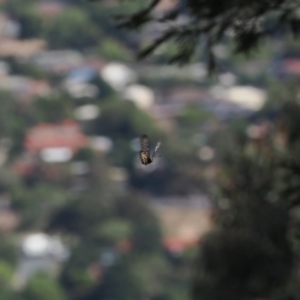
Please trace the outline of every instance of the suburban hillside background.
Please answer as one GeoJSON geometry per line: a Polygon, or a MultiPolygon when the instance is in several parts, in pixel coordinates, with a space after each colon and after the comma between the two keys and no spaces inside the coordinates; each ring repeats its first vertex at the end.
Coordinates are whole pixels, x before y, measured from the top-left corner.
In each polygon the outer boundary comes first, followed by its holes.
{"type": "MultiPolygon", "coordinates": [[[[136,51],[157,36],[162,28],[150,23],[142,32],[116,29],[110,14],[140,9],[139,1],[129,1],[120,7],[112,1],[87,2],[82,0],[0,0],[0,205],[0,300],[146,300],[191,300],[191,287],[195,281],[197,299],[251,299],[248,295],[266,297],[273,293],[282,300],[282,295],[297,295],[298,265],[299,196],[298,127],[300,113],[299,100],[300,53],[298,44],[288,35],[278,34],[262,44],[251,58],[233,54],[230,41],[217,45],[214,52],[223,70],[210,78],[203,58],[182,67],[166,64],[175,51],[172,46],[159,49],[151,56],[141,61],[136,60],[136,51]],[[153,146],[160,140],[162,145],[159,155],[151,165],[144,167],[139,160],[139,135],[147,133],[153,146]],[[244,276],[242,271],[229,264],[238,257],[241,269],[252,269],[244,276]],[[288,281],[288,288],[277,290],[284,281],[288,281]],[[211,290],[214,285],[218,293],[211,290]]],[[[164,0],[157,6],[157,13],[171,9],[173,1],[164,0]]]]}

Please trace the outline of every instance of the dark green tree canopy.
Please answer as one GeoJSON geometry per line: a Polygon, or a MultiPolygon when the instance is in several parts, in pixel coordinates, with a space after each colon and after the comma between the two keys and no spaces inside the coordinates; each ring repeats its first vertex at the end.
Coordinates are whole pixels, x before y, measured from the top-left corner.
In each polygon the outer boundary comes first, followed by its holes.
{"type": "Polygon", "coordinates": [[[162,0],[153,0],[151,1],[146,1],[145,7],[131,14],[124,14],[116,16],[119,27],[129,29],[138,29],[153,22],[163,24],[161,32],[154,41],[139,52],[139,58],[143,58],[149,55],[160,46],[173,41],[177,46],[177,52],[171,57],[170,62],[181,63],[187,63],[195,55],[200,52],[204,54],[207,63],[210,70],[215,69],[216,65],[215,57],[213,51],[213,46],[225,40],[231,40],[234,45],[234,52],[248,54],[258,46],[261,41],[271,36],[278,31],[281,32],[291,33],[296,37],[300,31],[300,2],[295,0],[256,0],[252,1],[240,0],[178,0],[173,8],[168,11],[157,13],[156,8],[162,0]]]}

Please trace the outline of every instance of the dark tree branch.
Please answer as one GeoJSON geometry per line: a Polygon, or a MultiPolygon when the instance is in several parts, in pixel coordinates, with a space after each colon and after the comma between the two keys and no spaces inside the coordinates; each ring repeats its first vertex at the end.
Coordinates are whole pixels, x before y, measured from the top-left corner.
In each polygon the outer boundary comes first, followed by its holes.
{"type": "Polygon", "coordinates": [[[207,55],[207,63],[209,70],[216,67],[212,50],[213,46],[221,42],[229,30],[235,34],[231,38],[235,45],[235,52],[240,53],[249,54],[258,47],[261,41],[270,36],[277,30],[281,28],[293,33],[294,37],[298,37],[300,33],[300,17],[296,14],[300,7],[300,0],[255,0],[251,1],[245,0],[180,0],[176,6],[162,16],[157,16],[153,12],[161,0],[152,0],[144,9],[131,15],[127,15],[115,16],[119,22],[116,26],[132,30],[140,28],[152,22],[164,23],[169,27],[158,39],[154,40],[152,44],[138,54],[138,58],[143,58],[149,55],[161,45],[167,43],[173,38],[178,45],[178,53],[173,56],[170,60],[171,63],[188,63],[192,57],[197,51],[200,41],[209,40],[209,47],[206,47],[207,55]],[[267,28],[266,24],[271,17],[276,19],[275,25],[271,28],[267,28]],[[187,21],[183,24],[178,21],[178,17],[183,14],[186,16],[187,21]]]}

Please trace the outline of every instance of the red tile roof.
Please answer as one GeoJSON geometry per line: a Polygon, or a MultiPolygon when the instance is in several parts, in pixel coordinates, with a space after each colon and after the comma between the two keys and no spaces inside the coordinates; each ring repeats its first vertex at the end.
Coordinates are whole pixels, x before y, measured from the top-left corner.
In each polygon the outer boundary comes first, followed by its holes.
{"type": "Polygon", "coordinates": [[[199,241],[198,239],[186,239],[179,237],[166,237],[163,242],[164,246],[169,252],[175,253],[179,253],[189,248],[197,245],[199,241]]]}
{"type": "Polygon", "coordinates": [[[284,63],[283,68],[285,72],[296,75],[300,75],[300,60],[298,59],[286,59],[284,63]]]}
{"type": "Polygon", "coordinates": [[[47,123],[43,123],[36,126],[32,128],[28,131],[24,142],[24,146],[26,150],[32,153],[38,152],[46,148],[63,147],[70,148],[74,151],[80,148],[86,147],[88,143],[88,137],[83,134],[79,125],[77,122],[70,120],[66,120],[62,122],[55,124],[47,123]]]}

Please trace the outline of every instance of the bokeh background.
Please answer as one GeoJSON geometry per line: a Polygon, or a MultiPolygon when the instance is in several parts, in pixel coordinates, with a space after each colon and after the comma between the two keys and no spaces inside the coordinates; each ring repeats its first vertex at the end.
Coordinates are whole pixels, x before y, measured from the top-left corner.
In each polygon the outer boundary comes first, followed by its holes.
{"type": "MultiPolygon", "coordinates": [[[[175,51],[172,47],[160,47],[153,55],[141,61],[135,59],[137,50],[157,36],[162,28],[153,23],[140,32],[116,29],[111,18],[112,13],[137,11],[141,6],[140,1],[128,1],[120,5],[112,0],[93,2],[77,0],[0,0],[0,13],[0,296],[0,300],[186,300],[192,298],[214,300],[256,299],[272,295],[273,299],[298,299],[299,207],[300,188],[299,141],[299,93],[300,57],[299,46],[286,33],[278,33],[263,43],[251,57],[233,55],[230,40],[213,48],[222,70],[209,78],[203,56],[182,67],[166,64],[175,51]],[[153,148],[158,140],[163,142],[159,155],[152,165],[145,167],[139,161],[139,135],[148,134],[153,148]]],[[[157,13],[170,9],[175,1],[164,0],[156,7],[157,13]]]]}

